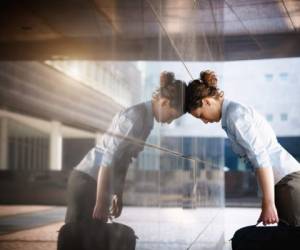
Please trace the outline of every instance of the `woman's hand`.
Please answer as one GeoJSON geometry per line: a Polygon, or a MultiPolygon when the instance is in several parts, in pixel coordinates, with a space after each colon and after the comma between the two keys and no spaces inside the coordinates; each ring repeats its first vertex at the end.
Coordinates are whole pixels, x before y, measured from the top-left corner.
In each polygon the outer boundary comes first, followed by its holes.
{"type": "Polygon", "coordinates": [[[107,221],[109,217],[108,205],[106,205],[102,203],[103,204],[96,204],[93,211],[93,219],[97,219],[103,221],[103,222],[107,222],[107,221]]]}
{"type": "Polygon", "coordinates": [[[263,224],[264,225],[277,223],[279,222],[278,213],[277,215],[277,210],[274,203],[270,203],[264,204],[263,202],[262,206],[262,210],[259,218],[257,222],[262,222],[263,224]]]}
{"type": "Polygon", "coordinates": [[[120,195],[114,194],[112,200],[112,205],[110,211],[110,215],[116,218],[119,217],[122,211],[123,205],[122,196],[120,195]]]}

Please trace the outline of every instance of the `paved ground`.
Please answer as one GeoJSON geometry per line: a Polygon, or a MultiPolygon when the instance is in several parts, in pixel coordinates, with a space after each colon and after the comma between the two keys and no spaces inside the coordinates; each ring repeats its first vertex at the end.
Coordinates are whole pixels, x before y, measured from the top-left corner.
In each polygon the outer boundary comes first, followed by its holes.
{"type": "Polygon", "coordinates": [[[33,212],[28,212],[24,213],[22,212],[18,214],[3,216],[0,219],[0,235],[8,234],[17,231],[28,230],[28,229],[40,227],[57,222],[61,222],[64,214],[65,214],[65,207],[54,207],[56,208],[42,209],[37,209],[33,212]]]}
{"type": "MultiPolygon", "coordinates": [[[[208,209],[202,209],[201,211],[191,210],[166,209],[160,210],[148,208],[127,208],[123,211],[121,222],[125,222],[133,227],[140,238],[137,249],[187,249],[187,242],[192,242],[198,238],[205,245],[205,249],[210,249],[211,239],[219,236],[218,231],[222,231],[222,222],[218,219],[220,210],[208,209]],[[195,220],[199,221],[199,223],[195,227],[195,220]],[[163,234],[163,239],[160,238],[163,234]]],[[[65,208],[61,207],[27,206],[0,206],[0,250],[36,250],[40,249],[55,250],[56,246],[57,232],[63,223],[65,208]]],[[[222,212],[225,212],[225,242],[224,249],[230,249],[230,240],[235,230],[243,226],[254,224],[259,214],[259,209],[255,208],[227,208],[222,212]]],[[[200,244],[196,247],[190,249],[200,249],[200,244]]]]}
{"type": "Polygon", "coordinates": [[[17,206],[11,205],[1,205],[0,208],[0,218],[4,216],[8,216],[12,215],[21,214],[32,213],[37,211],[41,211],[53,208],[52,206],[31,206],[21,205],[23,206],[15,205],[17,206]]]}

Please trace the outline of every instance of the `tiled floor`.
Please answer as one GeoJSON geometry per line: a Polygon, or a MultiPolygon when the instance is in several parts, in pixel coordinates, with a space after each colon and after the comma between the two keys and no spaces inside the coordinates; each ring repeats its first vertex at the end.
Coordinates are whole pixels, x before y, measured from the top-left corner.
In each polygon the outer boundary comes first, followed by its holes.
{"type": "Polygon", "coordinates": [[[225,240],[228,240],[227,241],[231,239],[235,231],[240,228],[245,226],[252,225],[256,224],[256,222],[260,214],[260,209],[256,208],[226,208],[225,211],[225,240]]]}
{"type": "MultiPolygon", "coordinates": [[[[200,242],[206,243],[206,249],[210,249],[210,240],[217,236],[216,231],[222,231],[222,228],[206,226],[216,224],[221,225],[218,219],[218,210],[208,209],[203,209],[200,213],[195,210],[190,210],[166,209],[160,210],[148,208],[125,208],[120,221],[130,225],[135,229],[136,233],[140,238],[137,249],[186,249],[186,242],[190,242],[198,236],[202,237],[200,242]],[[199,222],[195,227],[195,219],[199,222]],[[163,241],[161,240],[160,235],[164,236],[163,241]],[[143,241],[146,237],[149,241],[143,241]]],[[[0,205],[0,210],[2,214],[0,218],[0,226],[4,232],[5,227],[9,229],[9,233],[0,235],[0,250],[15,250],[19,249],[26,250],[45,249],[52,250],[56,249],[57,232],[63,223],[65,207],[32,207],[12,206],[9,210],[6,206],[4,210],[0,205]],[[18,230],[24,228],[24,223],[31,229],[18,230]],[[12,216],[12,214],[20,214],[16,216],[12,216]]],[[[259,214],[259,209],[255,208],[225,208],[225,241],[224,250],[231,249],[229,240],[232,236],[235,230],[243,226],[254,224],[259,214]]],[[[199,248],[190,248],[194,250],[199,248]]]]}

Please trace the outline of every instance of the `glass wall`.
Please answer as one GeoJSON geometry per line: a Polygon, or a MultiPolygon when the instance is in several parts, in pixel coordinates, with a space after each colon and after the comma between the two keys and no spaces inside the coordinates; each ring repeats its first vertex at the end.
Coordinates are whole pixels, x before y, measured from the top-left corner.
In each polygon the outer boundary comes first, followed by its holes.
{"type": "MultiPolygon", "coordinates": [[[[4,61],[0,63],[1,106],[8,110],[12,117],[19,114],[32,118],[38,118],[43,122],[38,125],[32,120],[31,127],[22,119],[8,123],[8,131],[14,131],[21,126],[25,137],[11,137],[4,128],[6,124],[2,123],[2,142],[6,137],[9,145],[1,154],[10,156],[2,166],[3,171],[17,171],[24,168],[29,171],[44,170],[53,173],[60,173],[64,178],[64,182],[59,184],[52,178],[52,184],[65,195],[67,186],[67,180],[72,169],[79,166],[84,161],[102,165],[101,158],[110,144],[127,145],[111,157],[118,163],[111,171],[115,174],[110,180],[112,186],[119,186],[118,174],[126,174],[127,166],[131,163],[126,176],[123,197],[124,208],[121,216],[116,220],[132,227],[138,237],[136,249],[221,249],[224,242],[223,213],[224,201],[224,140],[222,136],[212,137],[204,132],[198,133],[195,124],[201,124],[188,114],[183,115],[169,124],[160,122],[158,116],[163,106],[158,101],[154,106],[153,94],[160,84],[160,74],[164,71],[173,71],[175,78],[187,82],[199,77],[200,71],[204,69],[201,65],[191,66],[194,60],[200,60],[222,75],[223,65],[215,62],[223,59],[223,1],[168,1],[146,0],[144,1],[95,1],[92,6],[84,3],[67,12],[57,11],[54,18],[48,8],[56,9],[56,5],[41,4],[36,10],[63,39],[58,41],[59,53],[54,48],[51,56],[31,61],[4,61]],[[31,153],[36,151],[43,155],[43,164],[37,164],[31,153]],[[30,144],[29,150],[20,151],[26,155],[21,157],[19,149],[25,142],[30,144]],[[129,136],[125,133],[131,125],[139,128],[129,136]],[[125,154],[137,156],[134,160],[122,158],[125,154]],[[153,112],[150,121],[144,113],[149,111],[153,112]],[[146,106],[139,103],[148,103],[148,109],[135,111],[146,106]],[[68,46],[68,39],[75,40],[73,46],[68,46]],[[70,20],[71,26],[62,20],[70,20]],[[101,157],[97,155],[98,150],[102,152],[101,157]],[[44,132],[39,134],[39,128],[44,132]]],[[[1,116],[8,117],[5,111],[1,116]]]]}

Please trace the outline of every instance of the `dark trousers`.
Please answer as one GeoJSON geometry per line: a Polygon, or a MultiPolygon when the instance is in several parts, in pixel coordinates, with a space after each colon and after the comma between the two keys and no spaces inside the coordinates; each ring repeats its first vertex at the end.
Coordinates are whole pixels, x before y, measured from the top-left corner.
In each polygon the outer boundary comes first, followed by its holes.
{"type": "Polygon", "coordinates": [[[286,176],[279,181],[275,186],[275,202],[278,214],[280,220],[292,226],[300,226],[300,171],[297,171],[286,176]]]}
{"type": "Polygon", "coordinates": [[[77,170],[73,170],[70,175],[68,182],[67,191],[67,210],[65,218],[66,223],[70,222],[74,222],[92,218],[93,210],[95,205],[96,197],[97,182],[93,178],[86,174],[77,170]]]}

